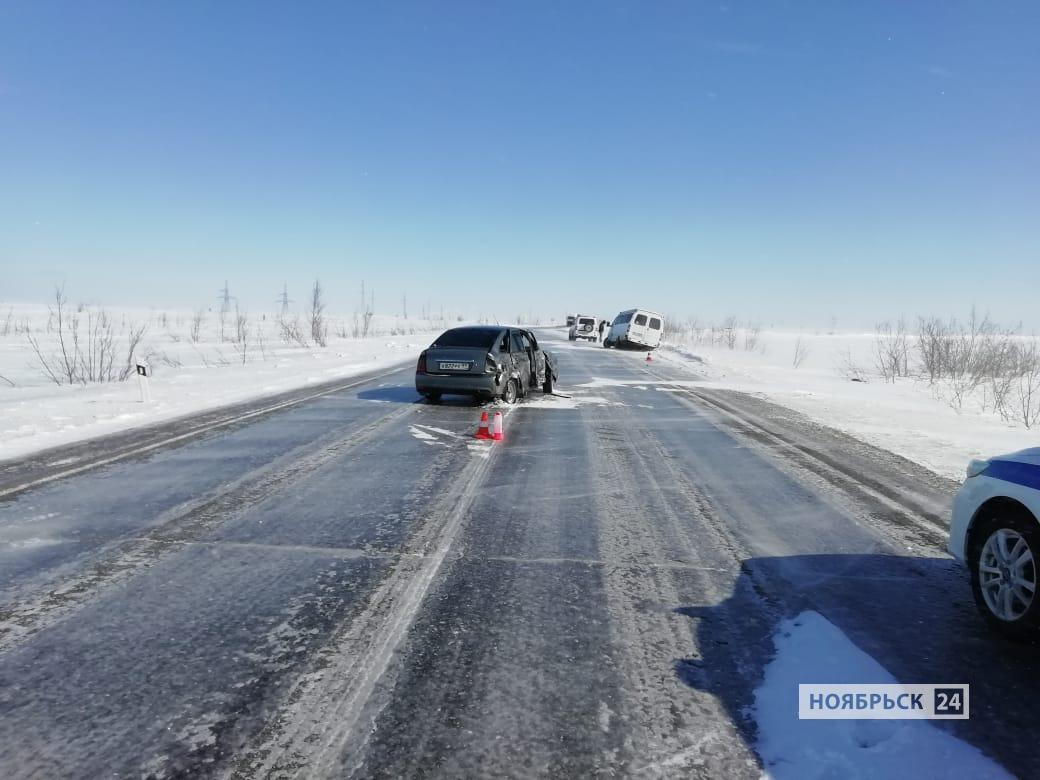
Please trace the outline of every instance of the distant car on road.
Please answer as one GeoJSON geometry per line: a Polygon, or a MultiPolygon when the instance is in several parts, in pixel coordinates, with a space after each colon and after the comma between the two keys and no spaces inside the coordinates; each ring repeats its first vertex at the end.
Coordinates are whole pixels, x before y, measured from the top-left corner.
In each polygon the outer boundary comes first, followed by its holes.
{"type": "Polygon", "coordinates": [[[603,347],[631,347],[652,350],[659,346],[663,331],[663,316],[657,313],[641,309],[632,309],[619,313],[611,325],[603,341],[603,347]]]}
{"type": "Polygon", "coordinates": [[[574,341],[578,339],[584,339],[594,342],[598,341],[597,321],[595,317],[584,315],[576,315],[576,319],[570,328],[568,336],[569,340],[574,341]]]}
{"type": "Polygon", "coordinates": [[[972,591],[979,610],[990,625],[1006,635],[1018,638],[1033,637],[1040,624],[1040,597],[1037,593],[1040,558],[1040,447],[984,460],[972,460],[968,467],[967,477],[955,498],[950,529],[949,552],[969,567],[972,591]]]}
{"type": "Polygon", "coordinates": [[[555,356],[541,348],[532,332],[521,328],[497,326],[474,326],[449,329],[442,334],[419,356],[415,377],[416,390],[430,401],[438,402],[443,394],[469,395],[479,399],[501,398],[507,403],[513,403],[536,386],[550,394],[558,377],[558,365],[555,356]]]}
{"type": "Polygon", "coordinates": [[[566,326],[569,327],[573,325],[576,319],[577,315],[567,315],[566,320],[566,326]]]}

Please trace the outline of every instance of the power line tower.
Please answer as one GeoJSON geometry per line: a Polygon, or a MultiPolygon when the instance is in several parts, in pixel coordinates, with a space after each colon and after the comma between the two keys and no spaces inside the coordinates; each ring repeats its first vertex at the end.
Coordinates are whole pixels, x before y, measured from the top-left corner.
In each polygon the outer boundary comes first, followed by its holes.
{"type": "Polygon", "coordinates": [[[220,338],[221,342],[225,342],[225,334],[226,320],[227,316],[230,311],[232,296],[230,296],[229,288],[227,280],[225,280],[225,286],[219,291],[218,300],[220,303],[220,312],[219,316],[220,328],[220,338]]]}
{"type": "Polygon", "coordinates": [[[221,311],[226,314],[230,309],[232,296],[230,296],[228,282],[225,280],[225,285],[219,292],[218,300],[221,304],[221,311]]]}
{"type": "Polygon", "coordinates": [[[283,290],[277,302],[281,304],[281,315],[284,319],[288,312],[289,305],[292,301],[288,298],[287,289],[287,285],[283,283],[283,290]]]}

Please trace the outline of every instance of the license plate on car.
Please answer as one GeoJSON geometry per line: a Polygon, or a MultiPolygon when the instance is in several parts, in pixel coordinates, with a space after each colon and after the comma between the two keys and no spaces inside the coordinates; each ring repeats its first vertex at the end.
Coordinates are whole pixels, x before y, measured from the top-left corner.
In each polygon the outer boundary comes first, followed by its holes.
{"type": "Polygon", "coordinates": [[[469,369],[470,364],[465,362],[439,362],[439,370],[461,371],[465,371],[469,369]]]}

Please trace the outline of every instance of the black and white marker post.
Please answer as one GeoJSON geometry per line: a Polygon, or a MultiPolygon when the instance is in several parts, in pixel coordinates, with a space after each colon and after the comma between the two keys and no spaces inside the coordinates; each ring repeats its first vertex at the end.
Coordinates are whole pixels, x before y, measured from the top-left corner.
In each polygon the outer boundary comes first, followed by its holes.
{"type": "Polygon", "coordinates": [[[150,395],[149,380],[150,370],[148,364],[136,364],[136,372],[138,376],[141,399],[141,403],[150,403],[151,400],[150,395]]]}

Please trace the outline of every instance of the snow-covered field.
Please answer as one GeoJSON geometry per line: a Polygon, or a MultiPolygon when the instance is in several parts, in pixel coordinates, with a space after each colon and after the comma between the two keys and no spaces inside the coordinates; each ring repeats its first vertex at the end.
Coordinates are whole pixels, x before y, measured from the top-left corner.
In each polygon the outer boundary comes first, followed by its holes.
{"type": "Polygon", "coordinates": [[[969,459],[1014,451],[1040,444],[1040,431],[1005,422],[996,414],[983,412],[970,400],[957,412],[943,396],[942,390],[922,379],[904,378],[888,383],[874,371],[874,334],[822,334],[762,331],[755,349],[746,351],[739,339],[735,349],[680,340],[668,341],[657,354],[661,359],[688,367],[710,378],[710,385],[757,394],[801,412],[815,420],[913,460],[943,476],[959,480],[969,459]],[[794,367],[795,348],[798,343],[806,353],[800,367],[794,367]],[[850,363],[860,370],[861,381],[850,381],[850,363]]]}
{"type": "MultiPolygon", "coordinates": [[[[134,326],[146,325],[135,359],[146,359],[153,373],[150,383],[151,403],[142,403],[136,374],[123,381],[57,385],[45,375],[28,337],[36,338],[46,358],[60,351],[55,324],[47,305],[0,304],[0,461],[72,441],[97,436],[287,390],[346,377],[412,360],[435,334],[457,322],[373,315],[367,338],[353,338],[354,319],[330,317],[326,347],[314,345],[304,316],[298,318],[306,346],[283,338],[278,315],[270,313],[248,317],[244,342],[238,340],[233,311],[227,317],[222,341],[218,312],[205,312],[196,341],[192,339],[194,313],[190,311],[109,309],[114,335],[115,374],[126,364],[128,334],[134,326]]],[[[97,309],[79,311],[81,339],[85,337],[88,312],[97,315],[97,309]]]]}

